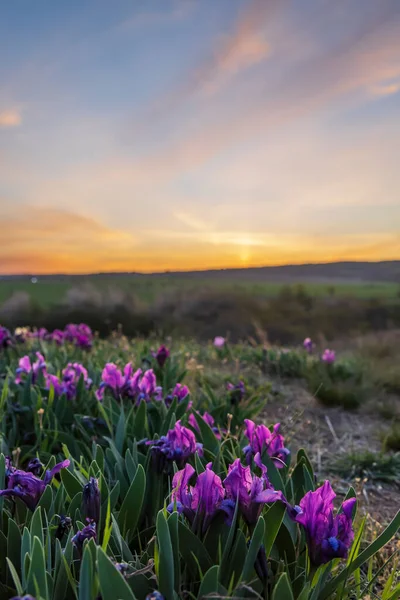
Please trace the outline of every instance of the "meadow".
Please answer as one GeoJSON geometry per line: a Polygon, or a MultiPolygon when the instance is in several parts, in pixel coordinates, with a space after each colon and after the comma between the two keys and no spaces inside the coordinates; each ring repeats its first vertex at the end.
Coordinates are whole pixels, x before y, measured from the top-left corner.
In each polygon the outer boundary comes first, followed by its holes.
{"type": "Polygon", "coordinates": [[[399,560],[400,496],[398,485],[400,470],[400,392],[393,367],[399,360],[399,335],[397,331],[366,335],[350,342],[337,341],[332,349],[310,339],[287,348],[271,345],[265,336],[232,344],[223,335],[204,343],[191,338],[128,338],[119,329],[101,340],[87,325],[69,325],[60,331],[0,330],[0,598],[145,600],[204,598],[250,598],[307,600],[381,598],[385,600],[400,598],[399,560]]]}
{"type": "Polygon", "coordinates": [[[141,301],[148,303],[153,302],[163,294],[190,293],[196,294],[205,289],[211,289],[227,293],[234,292],[243,292],[265,298],[276,297],[286,285],[295,288],[303,288],[306,293],[312,296],[323,297],[351,297],[364,299],[375,298],[388,300],[399,298],[399,284],[392,282],[354,282],[350,281],[334,282],[325,281],[321,282],[314,282],[291,279],[286,282],[278,281],[268,281],[264,282],[247,280],[240,276],[225,276],[219,280],[214,277],[199,276],[194,279],[179,275],[163,276],[115,276],[108,276],[69,277],[59,280],[38,278],[37,283],[33,284],[29,278],[22,280],[0,280],[0,304],[6,301],[16,293],[27,293],[33,302],[41,307],[46,307],[62,302],[69,290],[75,287],[82,287],[89,285],[101,292],[107,291],[110,287],[124,292],[133,294],[141,301]]]}

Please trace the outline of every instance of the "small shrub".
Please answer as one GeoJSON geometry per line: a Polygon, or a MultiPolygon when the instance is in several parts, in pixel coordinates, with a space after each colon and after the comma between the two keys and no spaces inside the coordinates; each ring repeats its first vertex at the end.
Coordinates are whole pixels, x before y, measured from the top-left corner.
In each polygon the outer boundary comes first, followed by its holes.
{"type": "Polygon", "coordinates": [[[365,452],[352,452],[342,455],[330,464],[330,469],[341,476],[347,478],[351,478],[358,477],[362,478],[367,477],[369,480],[387,482],[397,482],[400,477],[400,453],[392,455],[377,454],[372,452],[367,451],[365,452]]]}
{"type": "Polygon", "coordinates": [[[389,450],[400,451],[400,423],[396,422],[392,426],[387,434],[384,439],[384,449],[389,450]]]}

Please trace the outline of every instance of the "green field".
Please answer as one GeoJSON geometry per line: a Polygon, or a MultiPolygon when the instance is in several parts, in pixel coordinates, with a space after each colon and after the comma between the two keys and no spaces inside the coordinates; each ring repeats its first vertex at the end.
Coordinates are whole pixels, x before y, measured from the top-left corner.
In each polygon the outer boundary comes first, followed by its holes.
{"type": "Polygon", "coordinates": [[[175,276],[113,277],[103,277],[74,278],[57,281],[47,279],[39,280],[34,285],[29,281],[18,281],[6,280],[0,281],[0,304],[19,292],[28,293],[32,301],[43,307],[58,303],[64,299],[69,289],[90,285],[103,291],[119,289],[132,294],[144,302],[151,302],[165,294],[180,292],[193,292],[213,289],[230,291],[246,291],[253,295],[264,297],[274,297],[281,291],[284,286],[295,286],[302,285],[307,293],[313,296],[329,296],[367,298],[395,299],[399,293],[399,285],[395,283],[369,283],[365,282],[355,283],[310,283],[297,281],[279,282],[267,282],[225,278],[221,281],[215,278],[192,278],[175,276]]]}

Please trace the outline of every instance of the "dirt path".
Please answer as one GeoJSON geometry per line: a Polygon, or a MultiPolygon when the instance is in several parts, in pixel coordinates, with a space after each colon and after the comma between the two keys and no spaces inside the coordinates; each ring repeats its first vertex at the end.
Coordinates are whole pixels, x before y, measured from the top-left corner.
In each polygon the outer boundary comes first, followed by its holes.
{"type": "Polygon", "coordinates": [[[261,416],[267,424],[281,422],[284,435],[293,454],[303,446],[309,455],[318,478],[328,477],[333,480],[338,494],[345,494],[350,484],[354,486],[359,498],[361,510],[367,512],[380,523],[388,522],[400,508],[400,485],[382,483],[354,477],[351,473],[338,475],[332,472],[331,464],[339,457],[349,453],[368,451],[378,453],[382,450],[382,436],[389,424],[381,417],[367,413],[367,408],[352,412],[339,408],[328,408],[318,403],[301,382],[274,382],[273,386],[274,396],[265,408],[261,416]]]}

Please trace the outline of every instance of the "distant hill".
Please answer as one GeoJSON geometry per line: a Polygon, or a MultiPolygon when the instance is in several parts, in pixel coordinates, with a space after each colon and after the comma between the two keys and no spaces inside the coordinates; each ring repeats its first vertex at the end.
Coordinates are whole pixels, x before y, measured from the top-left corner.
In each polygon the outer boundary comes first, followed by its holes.
{"type": "MultiPolygon", "coordinates": [[[[176,272],[167,272],[146,274],[136,273],[99,273],[87,275],[67,275],[57,274],[40,276],[40,280],[66,280],[76,282],[83,280],[102,278],[141,278],[146,277],[157,278],[208,279],[215,279],[229,281],[280,282],[284,283],[299,282],[319,282],[323,283],[358,282],[393,282],[400,283],[400,260],[396,261],[368,262],[339,262],[320,264],[308,264],[273,266],[254,268],[250,268],[176,272]]],[[[25,275],[13,275],[1,276],[2,280],[25,280],[35,274],[25,275]]]]}

